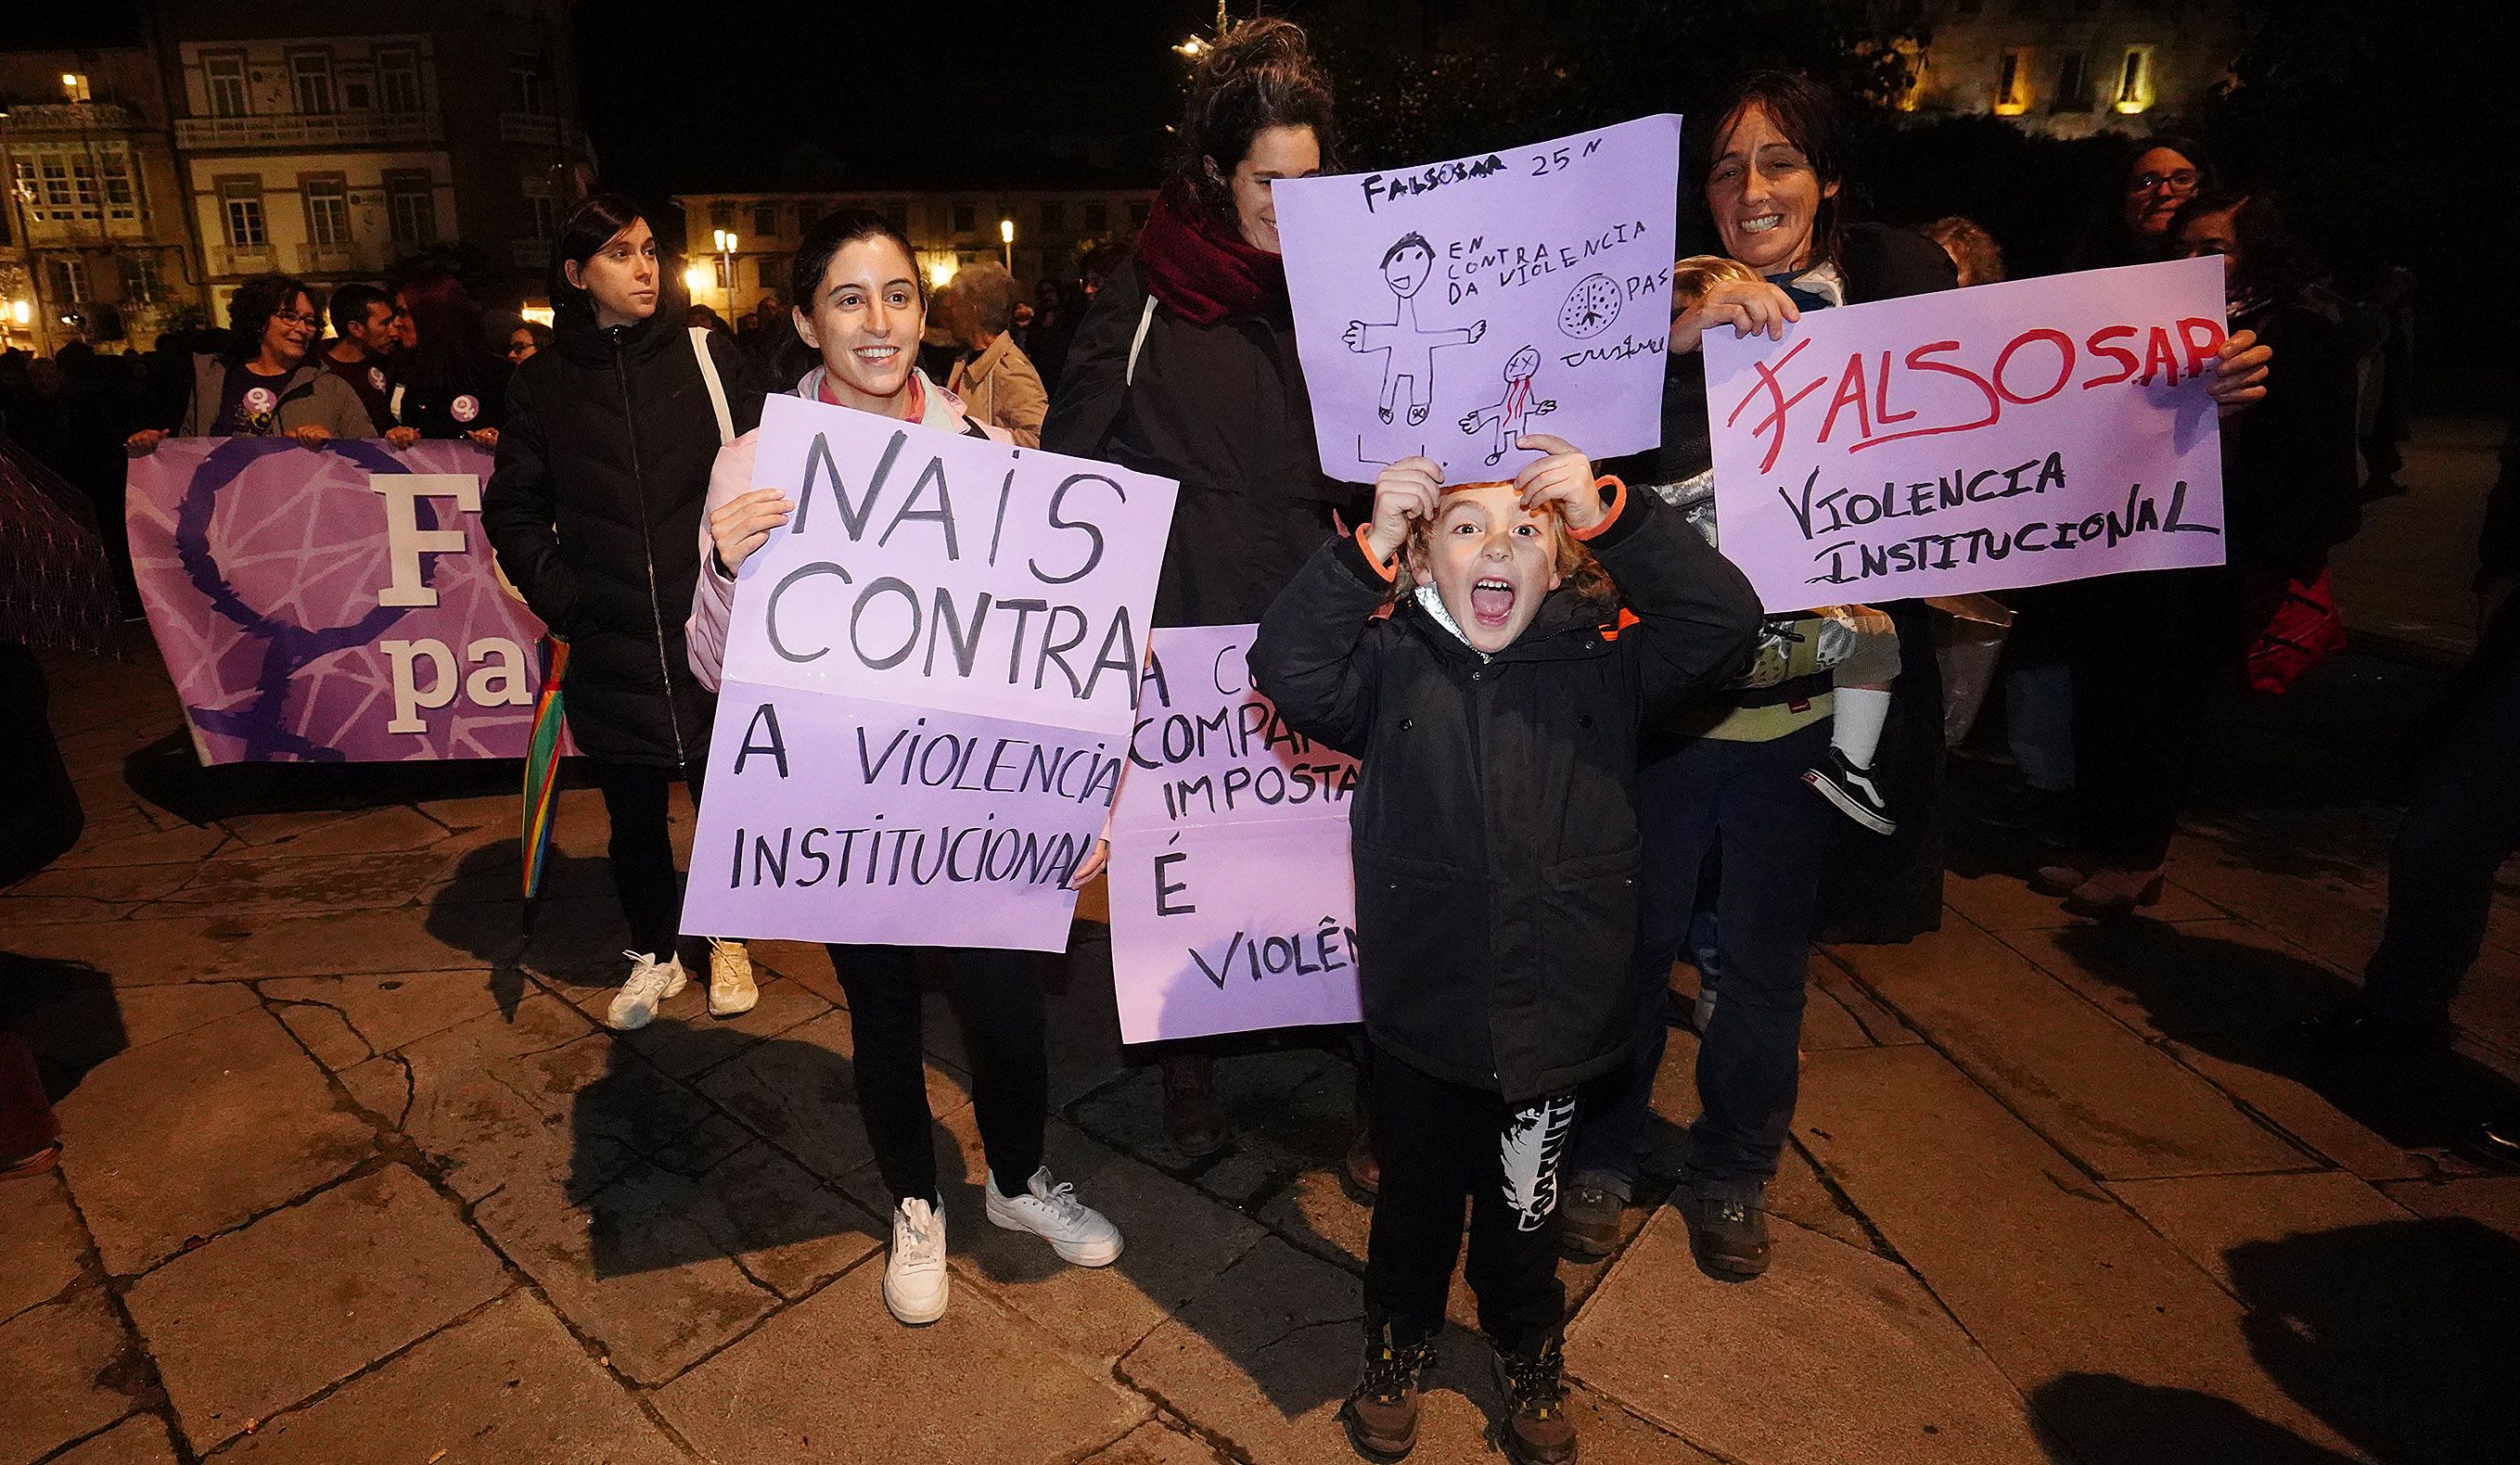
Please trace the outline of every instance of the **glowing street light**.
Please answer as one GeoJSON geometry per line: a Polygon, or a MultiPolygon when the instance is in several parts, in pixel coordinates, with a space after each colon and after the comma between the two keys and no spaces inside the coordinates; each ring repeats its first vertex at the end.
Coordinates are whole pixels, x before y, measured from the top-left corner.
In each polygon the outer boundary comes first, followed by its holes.
{"type": "Polygon", "coordinates": [[[1012,218],[1002,218],[999,226],[1006,266],[1010,275],[1012,275],[1012,244],[1016,231],[1012,218]]]}
{"type": "Polygon", "coordinates": [[[736,272],[734,257],[741,244],[737,233],[719,228],[714,233],[714,242],[722,262],[726,315],[731,327],[736,311],[735,303],[736,272]]]}
{"type": "Polygon", "coordinates": [[[1195,60],[1204,54],[1208,48],[1207,43],[1197,36],[1193,35],[1170,48],[1186,59],[1195,60]]]}

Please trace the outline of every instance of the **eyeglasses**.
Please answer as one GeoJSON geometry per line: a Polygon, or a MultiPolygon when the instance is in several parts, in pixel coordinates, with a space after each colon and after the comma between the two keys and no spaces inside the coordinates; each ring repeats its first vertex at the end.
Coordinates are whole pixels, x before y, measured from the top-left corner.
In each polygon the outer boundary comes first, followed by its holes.
{"type": "Polygon", "coordinates": [[[2162,172],[2146,172],[2135,177],[2128,189],[2129,194],[2142,194],[2164,189],[2177,194],[2193,193],[2200,180],[2200,175],[2195,169],[2190,168],[2162,172]]]}
{"type": "Polygon", "coordinates": [[[284,312],[275,312],[271,319],[284,326],[292,326],[308,330],[320,329],[323,319],[318,315],[284,312]]]}

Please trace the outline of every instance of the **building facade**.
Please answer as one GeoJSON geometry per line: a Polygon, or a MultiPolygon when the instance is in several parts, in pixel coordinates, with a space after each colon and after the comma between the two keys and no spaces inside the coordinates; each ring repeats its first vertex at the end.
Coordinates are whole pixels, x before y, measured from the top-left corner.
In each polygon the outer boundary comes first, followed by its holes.
{"type": "Polygon", "coordinates": [[[1932,0],[1921,8],[1925,41],[1914,53],[1914,84],[1902,106],[1919,112],[1974,113],[2002,115],[2030,130],[2060,137],[2155,130],[2193,113],[2224,80],[2248,32],[2250,0],[1932,0]]]}
{"type": "Polygon", "coordinates": [[[865,207],[886,216],[910,239],[930,285],[946,285],[963,266],[983,260],[1012,261],[1012,270],[1020,282],[1072,278],[1082,254],[1099,244],[1133,240],[1152,204],[1149,189],[1108,188],[839,191],[680,194],[693,299],[729,317],[753,308],[764,293],[788,294],[788,265],[804,233],[814,222],[842,207],[865,207]],[[738,246],[730,252],[716,245],[720,232],[734,235],[738,246]]]}
{"type": "Polygon", "coordinates": [[[216,305],[247,276],[277,269],[320,286],[379,278],[399,261],[435,253],[458,265],[477,298],[513,308],[542,302],[553,226],[589,170],[564,28],[566,0],[381,0],[358,9],[359,35],[332,33],[342,13],[308,3],[244,5],[223,0],[163,0],[151,8],[170,98],[189,208],[203,248],[204,276],[216,305]]]}
{"type": "Polygon", "coordinates": [[[152,53],[137,47],[112,50],[0,52],[0,346],[48,353],[72,340],[143,348],[203,298],[162,89],[152,53]]]}

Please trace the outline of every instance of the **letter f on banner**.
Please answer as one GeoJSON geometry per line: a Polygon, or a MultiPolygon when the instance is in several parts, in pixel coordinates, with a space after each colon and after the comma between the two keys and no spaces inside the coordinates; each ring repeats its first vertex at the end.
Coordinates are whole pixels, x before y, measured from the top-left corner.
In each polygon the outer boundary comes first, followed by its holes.
{"type": "Polygon", "coordinates": [[[434,606],[439,602],[437,593],[427,584],[420,557],[424,554],[464,554],[468,548],[467,534],[461,526],[424,531],[417,526],[416,501],[424,495],[453,497],[460,511],[479,512],[480,480],[473,474],[373,474],[370,486],[383,498],[388,534],[390,583],[379,592],[380,606],[406,607],[434,606]]]}

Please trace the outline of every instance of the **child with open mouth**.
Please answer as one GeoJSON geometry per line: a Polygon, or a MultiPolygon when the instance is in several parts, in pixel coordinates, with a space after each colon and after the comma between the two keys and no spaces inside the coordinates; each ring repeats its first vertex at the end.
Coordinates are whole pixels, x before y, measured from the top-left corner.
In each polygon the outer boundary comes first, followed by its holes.
{"type": "Polygon", "coordinates": [[[1556,1173],[1580,1083],[1622,1064],[1635,1038],[1633,969],[1640,836],[1630,798],[1642,730],[1739,671],[1760,626],[1760,606],[1745,579],[1664,504],[1597,475],[1585,455],[1557,437],[1529,433],[1517,446],[1546,454],[1512,481],[1446,487],[1433,461],[1406,458],[1379,474],[1371,523],[1319,551],[1264,616],[1249,656],[1255,681],[1295,729],[1365,760],[1351,821],[1372,1132],[1382,1169],[1368,1253],[1365,1376],[1340,1414],[1354,1446],[1372,1460],[1399,1460],[1416,1443],[1419,1373],[1431,1360],[1469,1201],[1467,1274],[1508,1404],[1496,1441],[1515,1465],[1560,1465],[1576,1456],[1559,1356],[1565,1295],[1554,1270],[1556,1173]]]}

